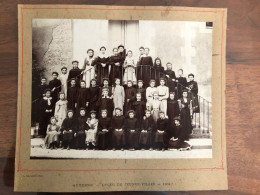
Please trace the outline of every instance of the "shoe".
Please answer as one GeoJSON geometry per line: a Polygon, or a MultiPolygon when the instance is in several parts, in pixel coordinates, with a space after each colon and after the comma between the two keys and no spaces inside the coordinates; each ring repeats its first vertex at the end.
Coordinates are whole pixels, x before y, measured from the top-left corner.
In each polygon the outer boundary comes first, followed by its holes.
{"type": "Polygon", "coordinates": [[[70,150],[70,147],[68,145],[67,150],[70,150]]]}
{"type": "Polygon", "coordinates": [[[111,150],[115,151],[117,149],[114,148],[111,150]]]}
{"type": "Polygon", "coordinates": [[[121,151],[124,151],[123,147],[122,149],[121,147],[121,151]]]}

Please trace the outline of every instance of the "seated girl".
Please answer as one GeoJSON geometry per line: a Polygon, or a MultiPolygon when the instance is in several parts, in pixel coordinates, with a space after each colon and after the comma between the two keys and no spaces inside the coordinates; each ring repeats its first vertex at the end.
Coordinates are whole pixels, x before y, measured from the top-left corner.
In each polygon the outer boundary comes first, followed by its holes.
{"type": "Polygon", "coordinates": [[[59,127],[56,123],[58,122],[56,118],[55,117],[51,117],[50,122],[50,123],[47,127],[46,136],[44,141],[45,145],[46,148],[49,149],[57,149],[58,145],[58,137],[60,133],[60,125],[59,127]]]}
{"type": "Polygon", "coordinates": [[[92,110],[91,112],[90,110],[90,118],[87,120],[86,125],[87,123],[87,127],[85,131],[86,135],[86,138],[87,150],[89,149],[93,149],[93,150],[95,149],[96,141],[96,137],[98,125],[98,121],[99,122],[97,118],[96,117],[96,111],[92,110]]]}
{"type": "Polygon", "coordinates": [[[175,127],[175,131],[176,135],[169,140],[168,147],[170,149],[177,149],[181,151],[186,150],[191,150],[191,146],[192,147],[189,143],[185,142],[185,133],[183,128],[181,124],[180,123],[181,120],[180,117],[175,117],[174,119],[175,127]]]}

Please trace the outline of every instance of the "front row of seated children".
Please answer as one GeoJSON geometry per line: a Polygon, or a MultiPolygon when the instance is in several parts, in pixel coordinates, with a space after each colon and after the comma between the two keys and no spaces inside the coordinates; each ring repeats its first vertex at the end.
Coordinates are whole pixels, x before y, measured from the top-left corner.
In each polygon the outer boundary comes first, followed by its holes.
{"type": "Polygon", "coordinates": [[[192,147],[185,141],[184,129],[180,123],[180,117],[175,117],[174,119],[175,127],[170,127],[169,119],[165,117],[165,113],[161,110],[156,124],[153,118],[150,110],[146,110],[142,122],[135,117],[135,111],[130,109],[127,113],[128,117],[123,117],[121,108],[115,108],[115,114],[112,118],[108,117],[108,113],[106,109],[101,110],[101,117],[97,119],[96,111],[90,111],[90,118],[86,117],[86,111],[83,107],[80,111],[80,116],[77,118],[73,117],[74,113],[72,110],[68,110],[67,116],[63,121],[61,127],[57,124],[57,119],[51,116],[50,123],[47,128],[44,147],[51,149],[56,149],[60,147],[64,149],[68,149],[72,148],[77,149],[90,149],[107,150],[111,149],[116,150],[122,150],[126,149],[133,150],[139,149],[146,150],[157,150],[174,149],[187,150],[192,147]]]}

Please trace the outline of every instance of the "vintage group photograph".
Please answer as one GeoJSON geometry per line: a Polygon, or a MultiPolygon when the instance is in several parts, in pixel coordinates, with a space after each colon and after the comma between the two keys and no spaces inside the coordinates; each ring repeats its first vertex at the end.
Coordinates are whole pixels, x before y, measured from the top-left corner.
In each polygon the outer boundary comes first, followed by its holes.
{"type": "Polygon", "coordinates": [[[30,155],[31,159],[107,158],[112,159],[149,159],[212,158],[212,98],[212,39],[213,23],[209,21],[202,22],[190,21],[112,20],[72,19],[32,19],[32,73],[31,128],[31,148],[30,155]]]}

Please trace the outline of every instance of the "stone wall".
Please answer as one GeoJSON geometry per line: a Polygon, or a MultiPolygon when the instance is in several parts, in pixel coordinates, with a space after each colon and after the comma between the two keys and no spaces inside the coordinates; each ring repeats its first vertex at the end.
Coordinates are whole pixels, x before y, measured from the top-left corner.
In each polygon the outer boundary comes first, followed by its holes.
{"type": "MultiPolygon", "coordinates": [[[[59,20],[55,19],[43,20],[45,19],[34,19],[32,28],[33,36],[33,45],[32,43],[33,51],[33,68],[35,72],[40,72],[39,74],[42,76],[46,76],[49,81],[51,78],[51,73],[54,71],[60,72],[61,67],[70,65],[72,60],[73,54],[73,50],[72,45],[73,41],[72,24],[72,20],[66,19],[59,20]]],[[[35,81],[37,84],[38,82],[36,79],[35,81]]],[[[71,66],[68,67],[70,70],[71,66]]]]}

